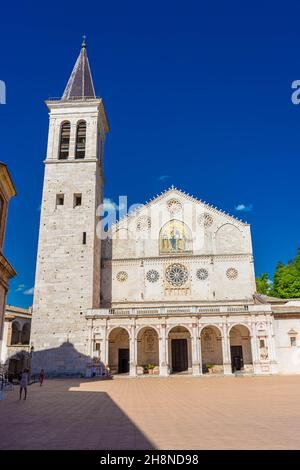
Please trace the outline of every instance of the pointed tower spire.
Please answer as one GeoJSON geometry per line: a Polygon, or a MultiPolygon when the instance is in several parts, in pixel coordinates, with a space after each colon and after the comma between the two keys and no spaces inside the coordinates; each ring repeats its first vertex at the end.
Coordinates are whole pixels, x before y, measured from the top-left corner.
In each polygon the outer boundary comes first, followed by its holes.
{"type": "Polygon", "coordinates": [[[63,94],[62,100],[82,99],[89,98],[96,98],[95,93],[91,72],[87,55],[86,48],[86,36],[83,36],[83,39],[80,53],[78,57],[66,87],[63,94]]]}

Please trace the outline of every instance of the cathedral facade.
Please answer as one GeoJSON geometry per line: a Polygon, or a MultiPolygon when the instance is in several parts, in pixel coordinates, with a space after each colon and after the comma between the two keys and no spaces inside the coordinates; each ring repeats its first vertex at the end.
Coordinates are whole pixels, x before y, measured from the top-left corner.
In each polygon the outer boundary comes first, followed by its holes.
{"type": "Polygon", "coordinates": [[[254,266],[250,228],[248,224],[176,188],[172,187],[110,226],[104,231],[101,213],[104,185],[103,168],[105,136],[110,129],[102,99],[96,97],[84,43],[62,98],[46,101],[50,118],[39,236],[31,338],[34,371],[44,367],[48,375],[90,375],[91,371],[109,369],[112,374],[127,373],[134,378],[146,373],[164,376],[174,373],[183,373],[199,376],[206,374],[274,374],[283,372],[300,373],[300,302],[268,298],[256,294],[254,266]]]}

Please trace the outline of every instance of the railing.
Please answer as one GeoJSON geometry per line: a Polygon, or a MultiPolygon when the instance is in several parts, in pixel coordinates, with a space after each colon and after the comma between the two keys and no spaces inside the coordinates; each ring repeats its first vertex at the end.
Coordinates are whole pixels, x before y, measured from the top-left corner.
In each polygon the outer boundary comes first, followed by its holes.
{"type": "Polygon", "coordinates": [[[63,99],[63,97],[49,97],[47,101],[74,101],[85,100],[83,101],[90,100],[101,99],[101,97],[97,96],[84,97],[80,96],[77,97],[75,96],[71,97],[68,97],[68,99],[63,99]]]}
{"type": "Polygon", "coordinates": [[[8,379],[8,372],[6,368],[2,366],[0,368],[0,399],[3,399],[5,396],[5,392],[14,390],[13,389],[13,385],[8,379]]]}
{"type": "Polygon", "coordinates": [[[243,304],[245,305],[225,306],[187,306],[153,307],[111,308],[90,309],[86,311],[86,318],[114,316],[154,316],[177,315],[218,314],[239,313],[241,314],[255,312],[271,312],[271,307],[268,305],[251,305],[243,304]]]}

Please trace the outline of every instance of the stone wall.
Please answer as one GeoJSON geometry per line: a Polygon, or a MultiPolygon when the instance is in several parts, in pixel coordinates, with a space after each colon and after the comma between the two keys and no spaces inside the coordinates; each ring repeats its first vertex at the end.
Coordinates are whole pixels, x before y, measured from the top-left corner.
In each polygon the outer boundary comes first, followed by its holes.
{"type": "Polygon", "coordinates": [[[296,317],[290,318],[288,316],[281,318],[275,317],[274,324],[275,339],[276,345],[276,350],[279,366],[279,372],[284,374],[295,373],[300,373],[300,319],[296,317]],[[295,341],[293,345],[291,343],[291,337],[295,337],[295,341]]]}
{"type": "Polygon", "coordinates": [[[33,359],[33,368],[37,370],[42,367],[49,373],[59,374],[84,372],[86,363],[90,360],[90,351],[88,346],[89,332],[83,311],[91,306],[100,307],[100,263],[101,243],[96,233],[99,219],[95,213],[102,198],[103,177],[99,159],[99,146],[104,135],[99,99],[92,103],[86,102],[63,103],[47,103],[51,111],[48,146],[44,180],[37,260],[31,340],[34,348],[33,359]],[[81,160],[74,159],[76,124],[80,118],[87,122],[86,149],[85,158],[81,160]],[[58,160],[58,152],[61,124],[66,120],[71,121],[71,132],[69,156],[67,160],[58,160]],[[74,205],[74,196],[81,194],[81,205],[74,205]],[[64,195],[63,205],[58,204],[57,195],[64,195]]]}
{"type": "Polygon", "coordinates": [[[254,271],[250,229],[248,225],[233,218],[194,199],[189,198],[179,191],[170,190],[134,215],[130,216],[115,226],[112,231],[113,239],[102,243],[102,267],[101,295],[104,306],[113,303],[135,302],[196,301],[252,300],[255,289],[254,271]],[[186,234],[192,238],[186,245],[186,251],[161,253],[161,234],[167,223],[176,219],[180,222],[183,218],[186,234]],[[185,283],[178,288],[173,288],[166,278],[166,270],[174,264],[183,266],[187,273],[185,283]],[[168,202],[176,200],[184,209],[184,204],[189,204],[191,214],[185,215],[183,209],[177,213],[170,213],[168,202]],[[203,224],[203,215],[207,223],[203,224]]]}

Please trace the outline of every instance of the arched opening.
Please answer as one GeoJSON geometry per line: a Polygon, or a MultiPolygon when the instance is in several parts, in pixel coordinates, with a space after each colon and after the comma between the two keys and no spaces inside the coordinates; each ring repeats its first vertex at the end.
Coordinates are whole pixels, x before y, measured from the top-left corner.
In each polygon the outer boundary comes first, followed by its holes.
{"type": "Polygon", "coordinates": [[[232,372],[240,371],[251,372],[253,371],[252,358],[251,341],[249,329],[243,325],[237,325],[232,327],[230,331],[230,350],[231,356],[232,372]]]}
{"type": "Polygon", "coordinates": [[[243,251],[242,244],[243,244],[241,232],[237,227],[230,223],[226,223],[220,227],[216,233],[215,237],[216,245],[216,254],[225,254],[240,253],[243,251]]]}
{"type": "Polygon", "coordinates": [[[137,336],[137,373],[140,374],[148,373],[149,374],[155,374],[159,373],[159,342],[158,335],[155,329],[150,327],[143,327],[139,332],[137,336]]]}
{"type": "Polygon", "coordinates": [[[129,335],[126,329],[118,327],[113,329],[109,335],[109,353],[108,357],[110,370],[112,374],[125,373],[129,373],[129,335]]]}
{"type": "Polygon", "coordinates": [[[21,340],[22,344],[29,344],[30,340],[30,327],[29,323],[25,323],[23,326],[21,336],[21,340]]]}
{"type": "Polygon", "coordinates": [[[19,379],[21,374],[25,367],[26,368],[31,369],[31,356],[28,352],[24,351],[20,351],[15,354],[11,357],[9,358],[8,363],[8,374],[10,378],[17,378],[19,379]]]}
{"type": "Polygon", "coordinates": [[[11,345],[19,344],[20,342],[20,327],[19,323],[15,321],[15,322],[12,323],[11,341],[11,345]]]}
{"type": "Polygon", "coordinates": [[[202,373],[223,373],[223,362],[222,341],[221,332],[217,327],[213,326],[206,326],[201,332],[201,345],[202,367],[202,373]]]}
{"type": "Polygon", "coordinates": [[[59,156],[58,158],[62,160],[68,158],[69,154],[70,134],[70,128],[71,130],[70,122],[67,121],[62,124],[60,134],[59,156]]]}
{"type": "Polygon", "coordinates": [[[85,121],[81,121],[77,124],[76,137],[75,158],[78,159],[82,159],[85,157],[86,143],[86,123],[85,121]]]}
{"type": "Polygon", "coordinates": [[[161,254],[168,253],[188,253],[192,252],[192,234],[190,228],[183,222],[179,220],[173,219],[168,222],[161,228],[159,236],[159,250],[161,254]]]}
{"type": "Polygon", "coordinates": [[[169,356],[169,362],[171,373],[178,373],[187,372],[191,371],[192,366],[191,353],[191,337],[190,333],[188,329],[182,326],[176,326],[170,330],[168,338],[169,346],[168,350],[169,356]]]}

